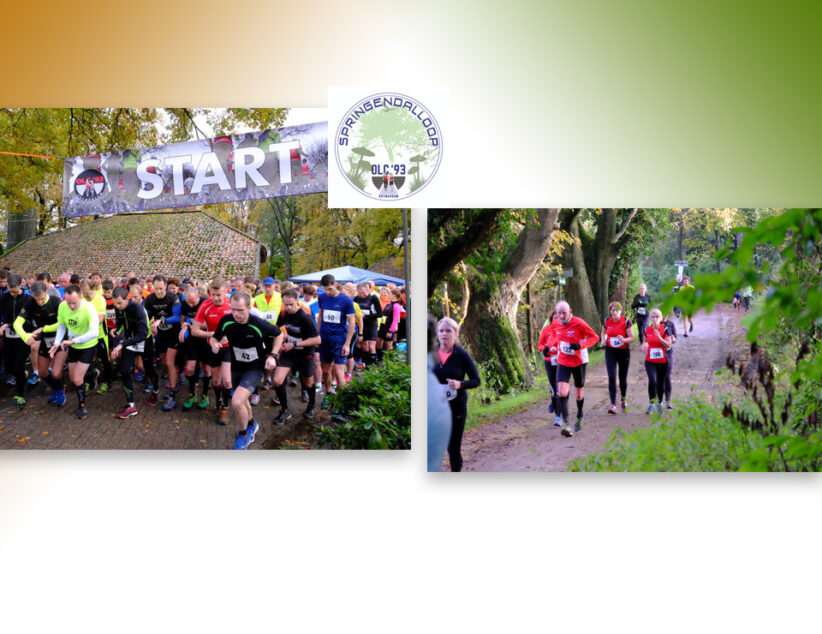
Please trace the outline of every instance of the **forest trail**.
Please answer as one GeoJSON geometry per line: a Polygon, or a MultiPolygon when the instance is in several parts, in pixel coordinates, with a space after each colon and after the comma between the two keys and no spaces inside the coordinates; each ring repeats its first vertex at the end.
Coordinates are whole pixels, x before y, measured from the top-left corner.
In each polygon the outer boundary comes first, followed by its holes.
{"type": "MultiPolygon", "coordinates": [[[[607,413],[609,399],[606,367],[604,361],[587,374],[585,386],[584,418],[582,431],[569,438],[561,436],[559,427],[553,427],[553,415],[548,412],[549,399],[521,412],[467,431],[464,436],[462,447],[465,471],[489,472],[502,471],[564,471],[570,461],[602,450],[617,426],[627,432],[650,425],[650,417],[644,413],[648,405],[647,380],[643,356],[638,341],[632,345],[627,394],[628,411],[615,416],[607,413]]],[[[739,320],[744,312],[736,312],[727,304],[718,304],[710,315],[701,310],[694,318],[694,330],[686,339],[680,331],[681,320],[676,320],[678,338],[675,347],[675,362],[672,386],[672,403],[698,393],[715,394],[728,390],[728,383],[716,382],[715,372],[724,366],[728,352],[733,348],[735,335],[739,333],[739,320]]],[[[576,414],[573,386],[567,407],[572,421],[576,414]]],[[[449,470],[447,456],[442,470],[449,470]]]]}

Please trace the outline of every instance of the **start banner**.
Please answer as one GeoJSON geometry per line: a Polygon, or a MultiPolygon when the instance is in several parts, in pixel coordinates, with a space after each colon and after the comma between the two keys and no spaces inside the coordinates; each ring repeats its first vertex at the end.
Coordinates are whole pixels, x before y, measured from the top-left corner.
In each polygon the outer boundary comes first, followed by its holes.
{"type": "Polygon", "coordinates": [[[194,206],[328,191],[328,152],[327,121],[309,124],[178,143],[146,149],[133,149],[64,159],[63,215],[69,217],[194,206]]]}

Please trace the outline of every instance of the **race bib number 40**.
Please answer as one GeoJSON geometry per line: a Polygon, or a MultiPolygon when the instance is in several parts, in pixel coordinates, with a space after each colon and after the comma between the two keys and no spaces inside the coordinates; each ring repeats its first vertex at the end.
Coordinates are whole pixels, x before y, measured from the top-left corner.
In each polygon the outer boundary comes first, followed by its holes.
{"type": "Polygon", "coordinates": [[[335,310],[323,310],[323,322],[337,324],[341,323],[341,311],[335,310]]]}
{"type": "Polygon", "coordinates": [[[650,348],[650,359],[652,360],[665,359],[665,354],[663,348],[650,348]]]}
{"type": "Polygon", "coordinates": [[[254,361],[258,359],[258,354],[256,348],[248,348],[246,349],[234,347],[233,350],[235,358],[238,362],[250,362],[254,361]]]}
{"type": "Polygon", "coordinates": [[[571,344],[567,342],[560,342],[560,349],[563,354],[571,356],[575,356],[576,354],[575,350],[571,349],[571,344]]]}

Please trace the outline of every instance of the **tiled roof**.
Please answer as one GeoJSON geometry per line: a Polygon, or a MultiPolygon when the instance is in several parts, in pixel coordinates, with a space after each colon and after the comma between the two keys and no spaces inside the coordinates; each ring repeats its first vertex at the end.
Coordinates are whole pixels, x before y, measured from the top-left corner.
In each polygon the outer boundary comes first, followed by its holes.
{"type": "Polygon", "coordinates": [[[47,271],[54,276],[69,269],[79,273],[101,272],[104,276],[111,275],[121,276],[132,270],[141,276],[158,272],[170,275],[182,275],[204,280],[215,276],[256,275],[258,243],[251,237],[221,222],[203,211],[121,214],[81,224],[68,229],[38,236],[21,243],[0,258],[0,267],[7,266],[15,273],[32,274],[47,271]]]}

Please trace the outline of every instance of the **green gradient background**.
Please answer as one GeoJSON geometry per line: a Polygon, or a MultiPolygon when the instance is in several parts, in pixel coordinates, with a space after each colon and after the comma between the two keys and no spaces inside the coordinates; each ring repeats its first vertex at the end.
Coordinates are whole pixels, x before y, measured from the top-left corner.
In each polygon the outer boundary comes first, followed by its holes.
{"type": "MultiPolygon", "coordinates": [[[[822,3],[701,2],[678,6],[655,2],[587,2],[534,4],[529,2],[454,2],[442,5],[426,0],[387,7],[364,1],[277,6],[263,1],[228,3],[205,0],[194,11],[188,3],[144,2],[139,10],[102,4],[94,19],[77,5],[49,2],[36,12],[18,4],[4,11],[3,82],[0,105],[252,105],[325,106],[327,86],[374,83],[382,74],[402,84],[435,84],[451,90],[452,120],[504,140],[502,154],[487,158],[486,168],[506,175],[507,186],[516,191],[521,179],[540,179],[547,198],[534,204],[809,205],[822,201],[821,47],[822,3]],[[517,169],[510,166],[515,151],[517,169]]],[[[452,165],[451,178],[472,166],[452,165]]]]}

